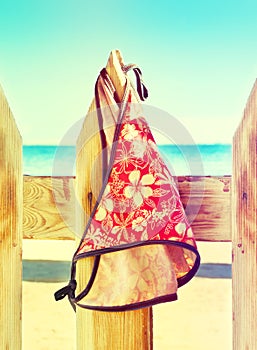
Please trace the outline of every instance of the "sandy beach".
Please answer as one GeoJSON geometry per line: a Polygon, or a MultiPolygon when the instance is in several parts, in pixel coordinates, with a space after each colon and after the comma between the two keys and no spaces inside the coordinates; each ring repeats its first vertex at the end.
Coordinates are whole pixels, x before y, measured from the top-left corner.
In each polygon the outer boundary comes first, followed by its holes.
{"type": "MultiPolygon", "coordinates": [[[[215,264],[231,264],[231,243],[207,243],[197,242],[203,265],[208,264],[214,264],[209,273],[211,277],[206,277],[204,272],[187,284],[179,289],[178,294],[179,301],[153,306],[154,320],[154,350],[167,350],[171,349],[178,350],[228,350],[232,349],[232,316],[231,277],[219,278],[219,271],[215,268],[215,264]]],[[[75,314],[66,299],[56,302],[53,296],[54,292],[65,285],[65,281],[55,282],[46,282],[46,278],[42,277],[40,283],[35,276],[36,282],[29,281],[29,274],[25,273],[23,284],[23,350],[76,350],[75,335],[76,331],[75,314]]],[[[74,241],[35,241],[23,240],[23,260],[32,264],[36,260],[65,262],[70,260],[74,250],[74,241]]],[[[37,271],[32,270],[31,274],[37,275],[37,271]]]]}

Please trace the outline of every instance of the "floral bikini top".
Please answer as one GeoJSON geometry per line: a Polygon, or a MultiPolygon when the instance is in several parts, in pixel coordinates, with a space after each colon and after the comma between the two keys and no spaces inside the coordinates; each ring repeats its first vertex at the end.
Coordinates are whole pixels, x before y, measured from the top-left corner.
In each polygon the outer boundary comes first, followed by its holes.
{"type": "Polygon", "coordinates": [[[71,276],[69,285],[54,294],[57,301],[67,295],[73,307],[78,306],[89,309],[108,311],[120,311],[131,310],[177,299],[177,289],[189,281],[198,270],[200,260],[192,230],[185,214],[176,184],[156,145],[155,141],[142,111],[138,96],[143,99],[147,92],[140,79],[140,70],[136,68],[138,92],[135,91],[128,77],[122,103],[118,102],[113,84],[105,69],[102,70],[96,82],[95,97],[102,147],[103,182],[101,190],[72,261],[71,276]],[[76,267],[78,260],[94,257],[94,261],[91,274],[85,286],[80,286],[77,294],[76,267]]]}

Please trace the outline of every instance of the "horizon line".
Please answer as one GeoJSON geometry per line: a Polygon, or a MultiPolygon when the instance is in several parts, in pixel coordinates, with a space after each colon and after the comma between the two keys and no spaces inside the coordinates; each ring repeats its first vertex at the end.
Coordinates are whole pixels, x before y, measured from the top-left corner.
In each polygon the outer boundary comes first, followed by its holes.
{"type": "MultiPolygon", "coordinates": [[[[232,142],[222,142],[204,143],[193,143],[195,144],[185,143],[178,144],[170,143],[160,143],[156,142],[157,146],[202,146],[206,145],[210,146],[223,145],[232,145],[232,142]]],[[[21,146],[30,147],[32,146],[37,147],[76,147],[76,144],[62,144],[64,145],[56,144],[36,144],[32,143],[34,144],[24,144],[21,146]]]]}

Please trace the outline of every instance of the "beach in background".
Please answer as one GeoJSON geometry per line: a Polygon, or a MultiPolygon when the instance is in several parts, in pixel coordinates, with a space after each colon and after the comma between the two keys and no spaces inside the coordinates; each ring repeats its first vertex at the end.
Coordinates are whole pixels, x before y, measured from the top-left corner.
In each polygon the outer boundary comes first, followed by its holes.
{"type": "MultiPolygon", "coordinates": [[[[154,350],[232,350],[232,312],[231,279],[228,275],[220,273],[218,266],[226,266],[231,264],[231,243],[209,243],[197,242],[203,265],[212,266],[209,271],[205,271],[178,290],[178,301],[160,304],[153,307],[154,322],[153,337],[154,350]]],[[[67,267],[75,250],[74,241],[43,241],[23,240],[23,257],[27,266],[31,263],[26,272],[23,282],[23,350],[76,350],[76,333],[75,314],[66,297],[57,303],[54,299],[54,292],[66,285],[67,280],[61,281],[60,274],[67,273],[67,267]],[[46,263],[43,274],[34,262],[46,263]],[[56,268],[63,261],[65,272],[56,268]],[[54,275],[60,278],[58,282],[49,281],[54,275]],[[51,262],[56,262],[55,269],[46,266],[51,262]]]]}
{"type": "MultiPolygon", "coordinates": [[[[198,242],[198,246],[201,257],[202,266],[197,276],[186,285],[180,288],[178,292],[178,301],[158,305],[153,307],[154,319],[154,350],[217,350],[232,350],[232,307],[231,284],[231,243],[210,243],[198,242]]],[[[70,262],[75,249],[75,243],[71,241],[45,241],[23,240],[23,350],[76,350],[76,333],[75,314],[67,299],[58,302],[54,301],[54,292],[64,286],[68,279],[70,262]]],[[[183,146],[163,145],[159,148],[170,164],[175,175],[231,175],[231,145],[211,145],[183,146]]],[[[69,146],[24,146],[23,150],[24,174],[33,176],[40,175],[74,175],[75,147],[69,146]]]]}
{"type": "MultiPolygon", "coordinates": [[[[197,145],[177,145],[169,144],[167,145],[158,145],[160,151],[164,157],[174,175],[202,175],[206,176],[210,175],[217,176],[230,175],[232,170],[231,144],[197,145]]],[[[23,148],[23,173],[27,175],[35,176],[39,175],[43,176],[47,175],[60,176],[75,176],[75,164],[76,150],[75,146],[35,146],[37,145],[28,146],[24,145],[23,148]]]]}
{"type": "MultiPolygon", "coordinates": [[[[89,105],[93,99],[96,79],[104,67],[113,71],[118,59],[120,65],[117,70],[118,78],[110,76],[118,96],[123,78],[120,68],[125,72],[135,63],[142,73],[142,81],[150,94],[142,106],[153,133],[159,134],[159,148],[169,164],[174,176],[222,176],[231,175],[232,161],[231,141],[248,133],[249,140],[234,143],[239,152],[242,143],[242,163],[249,148],[253,150],[256,145],[248,127],[256,116],[256,93],[246,104],[257,77],[257,45],[253,45],[257,35],[257,1],[132,1],[125,3],[114,1],[25,1],[1,1],[0,20],[0,83],[9,106],[1,98],[0,109],[3,113],[0,120],[6,120],[2,133],[6,152],[2,154],[6,169],[16,170],[15,159],[12,166],[10,156],[17,151],[11,113],[14,117],[23,142],[23,173],[29,183],[29,176],[75,176],[75,153],[75,143],[89,105]],[[60,146],[39,146],[43,144],[60,146]]],[[[178,301],[154,306],[154,350],[232,350],[231,269],[231,243],[199,243],[202,264],[198,276],[180,289],[178,301]]],[[[74,242],[23,240],[23,350],[75,350],[75,315],[67,300],[55,302],[52,294],[67,283],[67,273],[74,250],[74,242]]],[[[5,191],[10,199],[17,188],[15,180],[7,178],[5,191]]],[[[229,196],[227,179],[218,179],[218,183],[225,197],[229,196]]],[[[27,215],[33,225],[41,225],[41,217],[27,215]]],[[[30,187],[31,209],[38,193],[30,187]]],[[[223,196],[212,196],[212,184],[207,194],[214,203],[216,197],[222,200],[223,196]]],[[[217,216],[206,208],[204,215],[217,216]]],[[[216,206],[221,216],[226,213],[221,207],[216,206]]],[[[46,204],[49,198],[48,186],[44,200],[46,204]]],[[[250,174],[256,164],[249,164],[250,174]]],[[[248,307],[246,316],[252,316],[248,307]]],[[[243,179],[247,179],[242,168],[243,179]]],[[[63,192],[67,188],[63,181],[63,192]]],[[[17,207],[13,201],[12,209],[17,207]]]]}

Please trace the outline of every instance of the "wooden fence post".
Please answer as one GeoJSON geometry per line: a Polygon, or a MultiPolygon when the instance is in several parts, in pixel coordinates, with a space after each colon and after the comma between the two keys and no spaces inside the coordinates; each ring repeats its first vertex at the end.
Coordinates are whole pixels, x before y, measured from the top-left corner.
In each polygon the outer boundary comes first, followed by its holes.
{"type": "MultiPolygon", "coordinates": [[[[134,311],[122,312],[103,312],[86,310],[77,308],[77,349],[80,350],[88,349],[93,350],[108,350],[112,349],[119,350],[150,350],[152,347],[152,312],[151,308],[134,311]]],[[[96,114],[90,113],[96,109],[94,100],[86,118],[77,142],[77,161],[76,176],[77,198],[78,203],[82,204],[83,212],[78,210],[79,232],[83,232],[86,222],[85,212],[89,216],[91,208],[94,204],[101,187],[101,147],[98,129],[99,129],[96,114]],[[93,201],[90,205],[90,194],[93,194],[93,201]]],[[[118,51],[112,51],[106,67],[120,98],[124,94],[125,76],[121,69],[121,63],[122,59],[118,51]]],[[[77,272],[78,290],[80,290],[80,286],[85,286],[85,282],[90,274],[93,260],[87,258],[86,261],[78,261],[77,272]]]]}
{"type": "Polygon", "coordinates": [[[233,164],[232,187],[232,234],[233,254],[232,275],[233,303],[233,350],[257,350],[257,232],[257,152],[257,82],[256,82],[249,98],[245,109],[243,118],[234,136],[233,143],[233,164]]]}
{"type": "Polygon", "coordinates": [[[22,173],[22,141],[11,112],[1,87],[0,88],[0,284],[0,349],[21,350],[21,319],[22,305],[21,301],[22,279],[22,225],[23,203],[22,186],[23,182],[22,173]]]}

